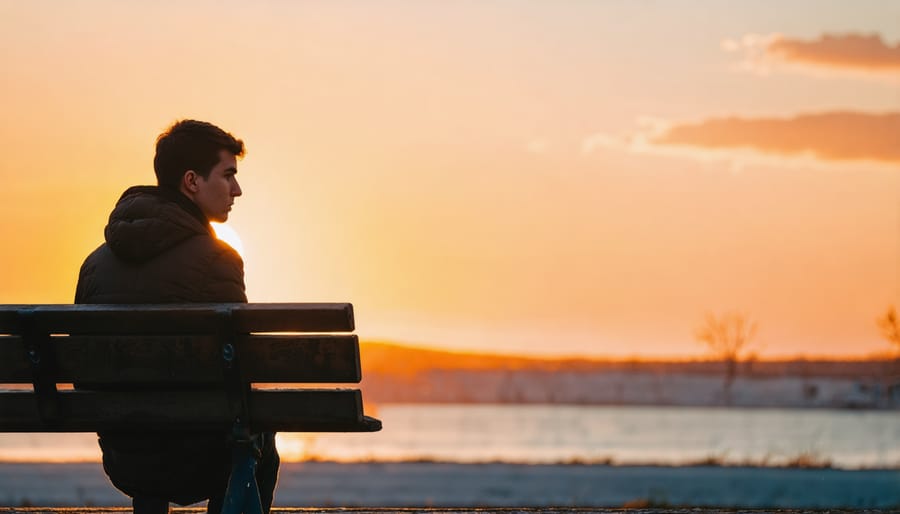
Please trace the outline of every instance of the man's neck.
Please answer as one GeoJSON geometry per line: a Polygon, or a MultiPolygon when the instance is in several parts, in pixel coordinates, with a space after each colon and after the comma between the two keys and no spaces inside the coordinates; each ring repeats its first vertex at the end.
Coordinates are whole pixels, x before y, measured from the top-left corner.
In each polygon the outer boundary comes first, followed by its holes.
{"type": "Polygon", "coordinates": [[[176,203],[199,221],[205,225],[209,225],[209,221],[200,208],[191,198],[182,191],[171,188],[160,186],[159,190],[164,197],[176,203]]]}

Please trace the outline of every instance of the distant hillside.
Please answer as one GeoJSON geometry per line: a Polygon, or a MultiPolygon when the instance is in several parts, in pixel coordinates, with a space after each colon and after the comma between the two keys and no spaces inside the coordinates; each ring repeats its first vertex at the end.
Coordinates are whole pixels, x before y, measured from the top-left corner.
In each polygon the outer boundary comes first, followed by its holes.
{"type": "Polygon", "coordinates": [[[592,405],[661,405],[684,406],[809,407],[900,408],[900,379],[896,362],[887,360],[849,361],[805,360],[742,362],[729,395],[723,391],[724,362],[717,361],[660,362],[656,361],[609,361],[585,359],[549,359],[491,354],[462,353],[418,348],[378,342],[363,342],[361,346],[363,377],[362,387],[367,401],[377,403],[549,403],[592,405]]]}
{"type": "Polygon", "coordinates": [[[467,353],[428,349],[381,342],[361,342],[361,349],[363,369],[375,372],[408,375],[434,369],[492,370],[541,370],[545,371],[562,370],[588,371],[601,369],[605,362],[583,359],[547,359],[496,354],[467,353]]]}
{"type": "MultiPolygon", "coordinates": [[[[572,372],[578,373],[611,372],[718,375],[724,373],[724,362],[715,360],[670,361],[636,360],[605,360],[581,358],[546,358],[484,353],[471,353],[421,348],[385,342],[363,341],[361,345],[362,363],[364,375],[371,372],[403,376],[409,376],[435,370],[572,372]]],[[[849,378],[889,374],[897,368],[897,362],[889,359],[857,360],[791,359],[787,360],[743,361],[739,364],[738,374],[753,377],[776,377],[781,376],[849,378]]]]}

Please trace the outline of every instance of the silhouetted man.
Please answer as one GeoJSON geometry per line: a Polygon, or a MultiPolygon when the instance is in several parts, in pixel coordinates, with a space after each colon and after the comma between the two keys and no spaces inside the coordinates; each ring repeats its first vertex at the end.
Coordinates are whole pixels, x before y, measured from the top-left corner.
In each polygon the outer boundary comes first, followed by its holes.
{"type": "MultiPolygon", "coordinates": [[[[226,221],[235,199],[243,193],[236,179],[238,158],[244,155],[244,142],[210,123],[186,119],[175,124],[157,138],[154,165],[158,186],[134,186],[124,192],[112,212],[105,230],[105,243],[88,256],[81,268],[74,303],[126,303],[246,302],[242,258],[230,246],[216,238],[209,223],[226,221]]],[[[215,514],[220,513],[231,465],[230,434],[225,432],[159,432],[117,431],[99,433],[104,469],[115,486],[133,498],[136,514],[167,513],[169,502],[185,505],[209,499],[208,511],[215,514]]],[[[259,434],[262,456],[256,471],[264,512],[271,506],[279,463],[273,433],[259,434]]]]}

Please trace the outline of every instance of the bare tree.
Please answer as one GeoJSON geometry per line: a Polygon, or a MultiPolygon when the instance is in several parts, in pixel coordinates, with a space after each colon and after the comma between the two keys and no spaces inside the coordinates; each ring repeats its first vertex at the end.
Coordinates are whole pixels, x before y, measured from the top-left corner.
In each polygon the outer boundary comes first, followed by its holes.
{"type": "Polygon", "coordinates": [[[724,313],[718,316],[708,313],[704,322],[695,332],[695,336],[698,341],[705,343],[710,350],[715,356],[723,361],[726,367],[724,381],[724,390],[725,402],[731,404],[731,389],[737,370],[737,364],[742,354],[748,347],[756,332],[757,324],[738,313],[724,313]]]}
{"type": "Polygon", "coordinates": [[[897,358],[900,358],[900,321],[895,309],[892,305],[883,316],[877,320],[878,325],[881,330],[882,335],[891,345],[895,347],[897,354],[897,358]]]}
{"type": "MultiPolygon", "coordinates": [[[[883,336],[895,349],[894,361],[892,362],[893,371],[887,371],[895,376],[900,376],[900,321],[894,306],[890,306],[884,315],[876,320],[883,336]]],[[[891,394],[892,388],[897,387],[896,385],[889,385],[889,394],[891,394]]],[[[891,365],[887,367],[890,369],[891,365]]]]}

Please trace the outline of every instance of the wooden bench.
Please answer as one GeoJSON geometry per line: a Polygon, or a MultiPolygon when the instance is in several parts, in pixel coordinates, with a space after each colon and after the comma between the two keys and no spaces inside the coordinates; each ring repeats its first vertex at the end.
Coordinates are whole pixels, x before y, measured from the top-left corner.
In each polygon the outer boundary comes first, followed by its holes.
{"type": "Polygon", "coordinates": [[[0,432],[89,432],[130,429],[231,431],[238,449],[224,506],[223,513],[261,512],[253,473],[255,466],[249,434],[259,432],[369,432],[381,430],[381,421],[364,415],[360,390],[333,386],[361,381],[359,350],[351,304],[169,304],[165,305],[0,305],[0,384],[29,384],[33,387],[0,391],[0,432]],[[292,384],[290,388],[251,387],[258,384],[292,384]],[[297,384],[333,384],[329,389],[301,387],[297,384]],[[80,384],[77,389],[59,384],[80,384]]]}

